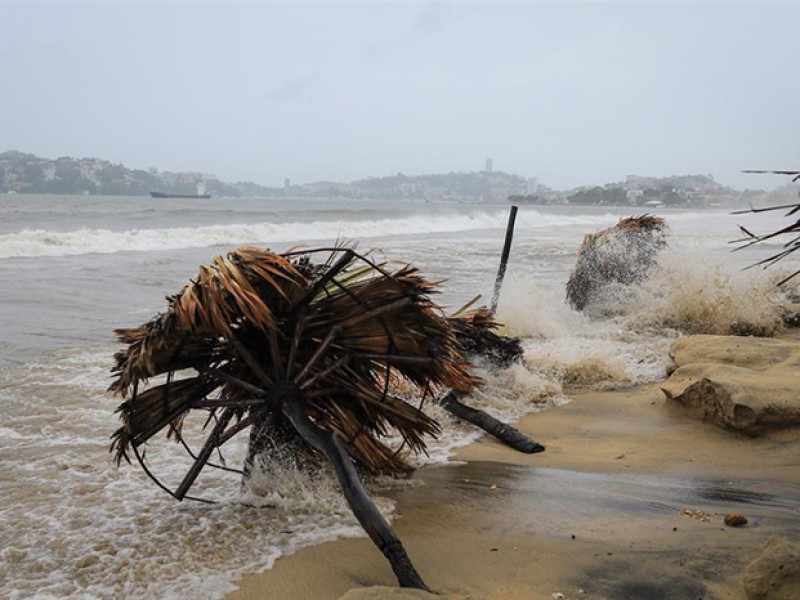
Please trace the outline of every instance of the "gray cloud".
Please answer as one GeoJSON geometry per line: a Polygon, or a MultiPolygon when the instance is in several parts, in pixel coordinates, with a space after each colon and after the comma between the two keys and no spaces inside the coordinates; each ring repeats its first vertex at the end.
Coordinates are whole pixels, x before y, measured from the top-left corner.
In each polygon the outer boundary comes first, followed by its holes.
{"type": "Polygon", "coordinates": [[[264,100],[272,103],[289,102],[297,100],[313,92],[319,83],[319,74],[311,74],[309,75],[293,75],[276,84],[269,85],[263,96],[264,100]]]}

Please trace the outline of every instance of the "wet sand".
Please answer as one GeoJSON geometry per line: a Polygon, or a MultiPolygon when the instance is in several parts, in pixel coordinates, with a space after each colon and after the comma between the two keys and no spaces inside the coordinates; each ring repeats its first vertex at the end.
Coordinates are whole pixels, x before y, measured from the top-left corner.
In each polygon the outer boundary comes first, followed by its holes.
{"type": "MultiPolygon", "coordinates": [[[[611,392],[572,392],[572,403],[523,418],[518,426],[548,447],[544,454],[528,455],[517,454],[486,437],[455,454],[464,464],[422,469],[413,476],[421,484],[389,494],[397,501],[397,515],[393,524],[426,582],[437,592],[455,598],[551,599],[557,591],[566,599],[587,598],[639,599],[744,598],[741,577],[745,565],[756,556],[772,534],[797,539],[800,534],[800,432],[794,430],[759,438],[749,438],[688,417],[677,408],[666,403],[658,384],[611,392]],[[721,515],[736,510],[751,519],[748,526],[738,529],[724,526],[721,515]],[[713,514],[706,522],[680,514],[685,507],[713,514]]],[[[373,586],[397,586],[388,564],[367,538],[340,540],[308,548],[278,560],[271,571],[244,578],[229,599],[297,598],[334,599],[353,589],[348,598],[383,598],[390,592],[373,586]]]]}

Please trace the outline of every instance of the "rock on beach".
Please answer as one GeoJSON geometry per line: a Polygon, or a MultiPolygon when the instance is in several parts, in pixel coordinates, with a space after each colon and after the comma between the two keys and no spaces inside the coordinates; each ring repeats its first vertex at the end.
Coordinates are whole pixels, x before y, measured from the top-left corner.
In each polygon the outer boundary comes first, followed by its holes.
{"type": "Polygon", "coordinates": [[[670,353],[677,367],[661,388],[669,400],[684,407],[688,414],[704,419],[726,428],[743,432],[750,435],[759,435],[772,430],[786,428],[800,425],[800,343],[787,339],[763,338],[747,338],[727,336],[697,335],[679,339],[672,346],[670,353]]]}

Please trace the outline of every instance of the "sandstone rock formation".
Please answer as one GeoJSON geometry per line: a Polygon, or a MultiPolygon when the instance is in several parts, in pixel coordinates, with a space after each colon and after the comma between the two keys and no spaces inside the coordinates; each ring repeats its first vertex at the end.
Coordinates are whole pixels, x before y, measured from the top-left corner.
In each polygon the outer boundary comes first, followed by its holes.
{"type": "Polygon", "coordinates": [[[699,335],[679,339],[673,345],[670,352],[677,366],[670,378],[661,386],[668,400],[680,404],[691,414],[728,428],[756,436],[769,430],[800,425],[800,343],[788,339],[756,338],[699,335]]]}

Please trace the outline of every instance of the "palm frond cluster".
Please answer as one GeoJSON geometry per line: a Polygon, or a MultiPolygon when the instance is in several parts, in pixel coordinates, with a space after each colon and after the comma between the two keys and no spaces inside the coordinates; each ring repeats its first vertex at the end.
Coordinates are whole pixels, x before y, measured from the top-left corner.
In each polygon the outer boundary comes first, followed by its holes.
{"type": "Polygon", "coordinates": [[[240,248],[204,267],[179,294],[169,297],[166,311],[136,328],[115,331],[125,348],[115,355],[114,378],[110,390],[126,398],[119,408],[123,425],[113,435],[112,450],[118,463],[138,448],[163,429],[179,439],[184,418],[191,410],[207,410],[216,424],[197,462],[267,412],[280,413],[282,403],[299,403],[306,415],[320,428],[336,433],[353,459],[371,471],[395,471],[407,468],[403,458],[381,440],[391,432],[398,432],[409,451],[425,451],[425,436],[437,434],[440,426],[420,409],[394,395],[388,382],[401,379],[419,390],[423,401],[442,387],[467,392],[480,381],[469,373],[450,323],[430,297],[437,288],[409,264],[377,263],[347,246],[279,253],[252,247],[240,248]],[[158,384],[148,384],[150,378],[165,376],[158,384]]]}
{"type": "Polygon", "coordinates": [[[666,246],[669,228],[661,217],[646,214],[622,219],[614,226],[585,236],[579,251],[577,263],[568,280],[566,288],[568,302],[577,310],[582,310],[588,306],[607,285],[615,283],[627,285],[641,281],[648,276],[651,270],[656,264],[659,252],[666,246]]]}
{"type": "Polygon", "coordinates": [[[502,367],[507,367],[522,357],[523,349],[519,338],[510,336],[499,335],[496,331],[499,325],[492,316],[490,310],[484,306],[473,308],[466,306],[450,316],[450,321],[455,333],[459,352],[464,356],[469,358],[480,356],[489,360],[492,364],[502,367]]]}
{"type": "MultiPolygon", "coordinates": [[[[746,210],[736,211],[732,214],[760,213],[781,210],[787,210],[785,217],[794,219],[789,224],[774,231],[763,234],[756,234],[743,226],[738,226],[744,237],[731,243],[739,244],[737,251],[765,241],[771,240],[791,234],[792,238],[785,242],[780,250],[751,266],[762,266],[767,269],[800,249],[800,208],[800,200],[796,203],[760,208],[750,208],[746,210]]],[[[800,171],[786,170],[773,171],[767,170],[746,170],[745,173],[769,174],[790,175],[794,183],[800,180],[800,171]]],[[[778,285],[782,285],[800,274],[800,268],[779,282],[778,285]]]]}

